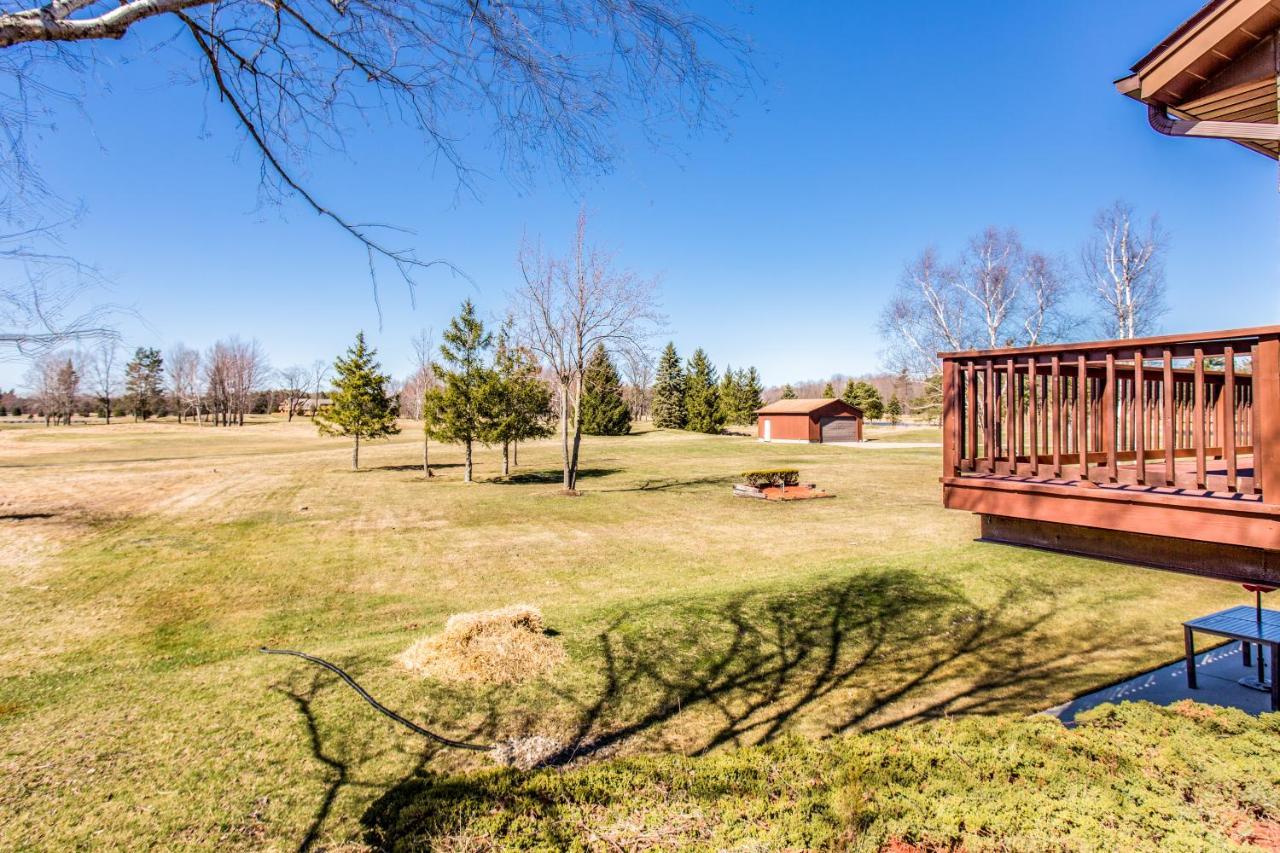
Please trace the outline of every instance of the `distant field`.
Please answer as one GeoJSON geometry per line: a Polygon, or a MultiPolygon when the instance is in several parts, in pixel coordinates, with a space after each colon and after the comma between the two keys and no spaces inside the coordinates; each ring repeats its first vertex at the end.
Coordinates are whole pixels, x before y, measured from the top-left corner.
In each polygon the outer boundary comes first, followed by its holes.
{"type": "MultiPolygon", "coordinates": [[[[524,447],[513,478],[498,480],[498,453],[481,449],[475,485],[461,483],[459,449],[432,447],[440,477],[423,480],[416,431],[362,450],[365,472],[348,472],[348,443],[318,437],[306,420],[223,429],[155,424],[0,429],[0,776],[0,847],[297,847],[389,842],[382,801],[408,784],[444,802],[429,772],[478,769],[482,756],[435,752],[373,712],[333,678],[297,660],[258,655],[260,644],[298,648],[338,661],[389,706],[454,736],[482,739],[541,733],[575,746],[582,762],[618,754],[713,752],[790,735],[812,738],[947,716],[1027,714],[1180,654],[1179,621],[1240,599],[1229,584],[973,542],[976,520],[939,507],[939,450],[761,444],[750,438],[656,431],[584,442],[582,498],[558,497],[558,452],[552,441],[524,447]],[[391,659],[416,639],[439,630],[448,614],[525,602],[541,607],[570,655],[549,678],[516,688],[459,687],[407,677],[391,659]],[[784,505],[734,499],[730,487],[742,469],[793,465],[837,499],[784,505]]],[[[936,443],[937,428],[917,427],[868,438],[936,443]]],[[[447,836],[451,825],[436,814],[431,825],[447,836]]]]}

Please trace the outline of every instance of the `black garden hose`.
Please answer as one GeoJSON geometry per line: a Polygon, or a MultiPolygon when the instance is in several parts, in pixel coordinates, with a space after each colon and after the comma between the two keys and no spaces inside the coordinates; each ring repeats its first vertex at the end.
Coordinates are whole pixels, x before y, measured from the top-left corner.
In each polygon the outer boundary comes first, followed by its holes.
{"type": "Polygon", "coordinates": [[[381,704],[375,699],[350,676],[336,665],[317,657],[299,651],[261,647],[260,651],[265,654],[288,655],[304,659],[323,667],[338,675],[344,681],[364,700],[382,714],[406,727],[412,731],[444,746],[481,752],[490,751],[492,746],[465,742],[451,739],[432,732],[420,726],[381,704]]]}

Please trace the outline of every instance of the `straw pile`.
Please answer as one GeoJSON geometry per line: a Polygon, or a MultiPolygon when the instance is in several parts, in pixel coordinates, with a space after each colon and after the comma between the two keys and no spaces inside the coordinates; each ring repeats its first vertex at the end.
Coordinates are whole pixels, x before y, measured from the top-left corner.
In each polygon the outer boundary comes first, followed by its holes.
{"type": "Polygon", "coordinates": [[[537,608],[527,605],[515,605],[496,610],[456,614],[448,619],[442,633],[415,642],[396,659],[411,672],[447,681],[486,684],[512,684],[526,681],[548,672],[565,659],[565,652],[557,640],[547,634],[542,614],[537,608]]]}

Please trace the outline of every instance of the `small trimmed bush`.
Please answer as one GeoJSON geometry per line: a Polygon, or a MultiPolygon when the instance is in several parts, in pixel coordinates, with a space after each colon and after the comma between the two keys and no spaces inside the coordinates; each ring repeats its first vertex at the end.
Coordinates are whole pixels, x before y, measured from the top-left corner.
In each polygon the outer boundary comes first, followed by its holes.
{"type": "Polygon", "coordinates": [[[742,475],[747,484],[756,488],[762,488],[768,486],[794,486],[799,484],[799,469],[787,468],[785,469],[770,469],[746,471],[742,475]]]}

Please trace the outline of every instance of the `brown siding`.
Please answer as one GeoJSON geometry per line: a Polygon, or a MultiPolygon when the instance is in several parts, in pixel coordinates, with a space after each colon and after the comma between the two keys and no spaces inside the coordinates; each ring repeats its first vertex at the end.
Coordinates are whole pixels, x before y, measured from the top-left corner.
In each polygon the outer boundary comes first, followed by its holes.
{"type": "Polygon", "coordinates": [[[759,438],[764,438],[764,424],[767,420],[772,422],[771,439],[776,440],[807,441],[817,440],[813,434],[814,427],[810,416],[806,414],[769,414],[759,416],[757,424],[759,438]]]}

